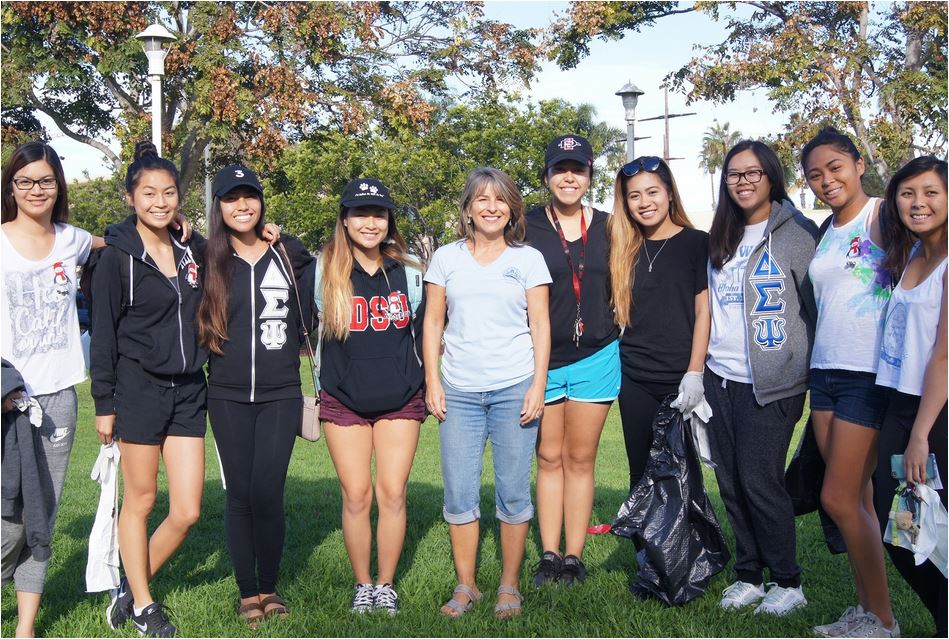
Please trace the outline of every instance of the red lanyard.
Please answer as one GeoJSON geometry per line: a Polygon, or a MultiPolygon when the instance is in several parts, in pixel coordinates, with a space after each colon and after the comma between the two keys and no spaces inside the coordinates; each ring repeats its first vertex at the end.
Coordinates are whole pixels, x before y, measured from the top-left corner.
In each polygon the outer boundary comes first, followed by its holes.
{"type": "Polygon", "coordinates": [[[581,290],[584,271],[585,253],[585,248],[587,240],[587,230],[584,211],[581,207],[581,248],[578,268],[574,269],[570,251],[557,215],[551,208],[551,216],[555,227],[559,235],[567,262],[571,272],[573,288],[577,303],[574,327],[574,341],[577,348],[579,348],[580,340],[584,330],[584,325],[580,311],[581,290]]]}

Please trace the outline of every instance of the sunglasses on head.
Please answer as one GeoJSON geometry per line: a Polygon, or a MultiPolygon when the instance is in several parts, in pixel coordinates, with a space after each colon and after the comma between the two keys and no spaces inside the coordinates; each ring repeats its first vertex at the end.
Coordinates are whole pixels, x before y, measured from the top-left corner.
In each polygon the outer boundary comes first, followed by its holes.
{"type": "Polygon", "coordinates": [[[622,173],[627,177],[632,177],[642,171],[651,172],[655,172],[662,163],[662,159],[655,156],[642,156],[625,165],[621,169],[622,173]]]}

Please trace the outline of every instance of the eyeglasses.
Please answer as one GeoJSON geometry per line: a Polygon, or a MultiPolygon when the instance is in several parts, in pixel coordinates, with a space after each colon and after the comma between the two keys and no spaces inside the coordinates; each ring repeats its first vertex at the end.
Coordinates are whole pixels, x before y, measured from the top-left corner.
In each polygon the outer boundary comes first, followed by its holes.
{"type": "Polygon", "coordinates": [[[662,163],[662,159],[655,156],[644,156],[635,159],[621,168],[621,172],[627,177],[631,177],[644,170],[648,172],[655,172],[662,163]]]}
{"type": "Polygon", "coordinates": [[[56,177],[45,177],[38,180],[34,180],[26,177],[17,177],[12,180],[13,183],[18,190],[25,191],[29,191],[33,189],[34,185],[39,185],[42,190],[54,190],[58,187],[56,177]]]}
{"type": "Polygon", "coordinates": [[[757,169],[740,172],[728,172],[725,176],[725,182],[729,185],[735,185],[739,183],[743,176],[747,182],[752,184],[760,182],[764,174],[763,170],[757,169]]]}

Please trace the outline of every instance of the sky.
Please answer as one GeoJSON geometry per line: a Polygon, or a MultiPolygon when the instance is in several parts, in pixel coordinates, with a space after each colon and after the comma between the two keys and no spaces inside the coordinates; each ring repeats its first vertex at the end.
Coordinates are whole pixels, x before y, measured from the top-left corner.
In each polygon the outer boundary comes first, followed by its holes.
{"type": "MultiPolygon", "coordinates": [[[[695,12],[660,19],[655,26],[645,28],[640,32],[628,32],[622,40],[605,42],[598,39],[591,42],[590,53],[574,70],[562,71],[552,62],[545,63],[529,88],[522,91],[525,97],[535,100],[560,98],[575,104],[588,103],[595,107],[600,120],[625,131],[626,125],[621,99],[614,93],[631,80],[642,92],[636,111],[637,119],[663,115],[663,92],[660,86],[665,75],[680,68],[695,55],[692,45],[719,43],[726,37],[724,27],[701,13],[695,12]]],[[[729,123],[746,137],[756,138],[779,132],[787,115],[773,113],[771,103],[763,92],[744,92],[735,102],[719,105],[703,101],[686,105],[684,95],[669,92],[669,113],[696,112],[694,116],[670,119],[670,154],[682,158],[671,163],[687,211],[699,228],[707,228],[710,223],[712,194],[709,176],[698,165],[702,135],[716,121],[729,123]]],[[[487,0],[484,11],[488,18],[511,23],[518,27],[544,27],[569,6],[566,2],[487,0]]],[[[103,156],[92,148],[55,134],[50,144],[63,156],[67,180],[81,179],[85,170],[92,176],[106,175],[111,171],[103,156]]],[[[635,143],[635,155],[663,155],[663,123],[661,119],[636,124],[636,137],[651,136],[635,143]]],[[[52,133],[56,127],[47,120],[43,122],[52,133]]],[[[612,203],[594,203],[609,210],[612,203]]],[[[792,192],[792,198],[798,203],[798,193],[792,192]]],[[[552,136],[567,132],[552,132],[552,136]]]]}

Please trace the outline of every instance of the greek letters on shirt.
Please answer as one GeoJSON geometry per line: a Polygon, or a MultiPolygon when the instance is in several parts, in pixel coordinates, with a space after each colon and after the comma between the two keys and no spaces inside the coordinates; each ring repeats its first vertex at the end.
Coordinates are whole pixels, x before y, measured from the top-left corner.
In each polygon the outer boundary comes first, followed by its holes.
{"type": "Polygon", "coordinates": [[[755,318],[753,322],[755,341],[762,350],[780,350],[787,337],[785,329],[786,320],[781,316],[785,309],[785,302],[781,296],[785,289],[785,274],[778,264],[770,255],[769,251],[765,248],[755,265],[749,279],[755,290],[755,298],[751,316],[755,318]]]}
{"type": "Polygon", "coordinates": [[[738,305],[743,305],[744,300],[743,285],[743,278],[749,257],[755,246],[751,244],[743,244],[738,247],[737,256],[734,263],[727,264],[727,269],[723,268],[723,274],[727,272],[727,277],[722,279],[717,288],[721,306],[738,305]]]}
{"type": "Polygon", "coordinates": [[[266,302],[258,317],[263,320],[260,325],[261,334],[260,341],[268,350],[280,350],[287,340],[287,323],[284,321],[289,312],[288,302],[289,298],[289,284],[275,262],[271,261],[260,286],[260,292],[266,302]]]}
{"type": "Polygon", "coordinates": [[[398,329],[406,328],[411,320],[411,314],[409,310],[409,303],[406,294],[400,291],[395,291],[389,296],[374,296],[370,298],[354,295],[352,299],[352,315],[350,331],[362,332],[368,329],[378,332],[383,332],[394,326],[398,329]]]}

